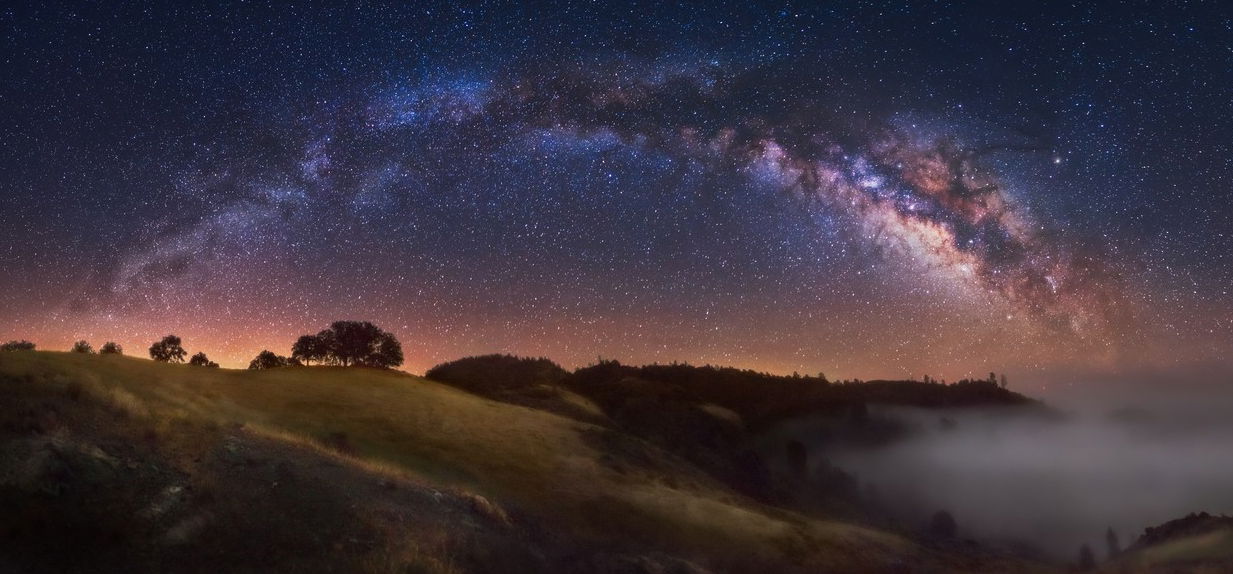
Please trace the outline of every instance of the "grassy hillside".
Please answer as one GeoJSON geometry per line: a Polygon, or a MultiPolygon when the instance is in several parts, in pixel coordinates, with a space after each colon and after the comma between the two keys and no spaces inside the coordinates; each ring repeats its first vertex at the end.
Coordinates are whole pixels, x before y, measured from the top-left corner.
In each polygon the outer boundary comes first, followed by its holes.
{"type": "Polygon", "coordinates": [[[1142,536],[1122,554],[1102,567],[1101,572],[1138,573],[1170,573],[1174,572],[1205,573],[1230,572],[1233,568],[1233,517],[1199,513],[1176,519],[1155,527],[1148,527],[1142,536]]]}
{"type": "MultiPolygon", "coordinates": [[[[286,459],[284,468],[321,467],[324,459],[346,468],[359,488],[378,490],[359,499],[393,517],[415,503],[407,492],[436,493],[465,513],[420,516],[402,532],[397,519],[376,524],[362,517],[349,520],[359,529],[395,531],[339,568],[374,570],[486,570],[493,564],[472,558],[479,538],[529,547],[528,568],[597,570],[597,563],[579,555],[625,556],[635,571],[664,570],[663,563],[720,571],[773,571],[1022,570],[1030,564],[925,548],[903,537],[836,521],[824,521],[760,505],[736,494],[673,455],[617,431],[540,410],[489,400],[448,386],[396,372],[323,367],[241,371],[160,364],[134,358],[42,352],[0,353],[0,390],[4,406],[6,451],[16,461],[32,439],[61,440],[61,450],[85,449],[94,462],[123,459],[120,454],[72,438],[106,435],[119,445],[124,437],[155,437],[146,459],[157,460],[190,483],[199,472],[222,492],[237,492],[249,472],[268,472],[268,458],[286,459]],[[248,450],[250,463],[225,472],[207,468],[239,447],[248,450]],[[125,431],[91,413],[112,412],[125,431]],[[384,494],[376,485],[397,483],[399,496],[384,494]],[[458,533],[458,523],[478,523],[481,527],[458,533]],[[497,527],[508,520],[509,533],[497,527]],[[38,423],[49,415],[57,422],[38,423]]],[[[278,517],[284,506],[297,507],[297,497],[322,500],[321,506],[356,504],[354,492],[337,492],[342,479],[322,480],[316,489],[297,472],[287,471],[300,488],[292,498],[249,501],[278,517]]],[[[264,549],[273,563],[295,560],[303,539],[264,549]]],[[[32,486],[12,476],[0,475],[9,503],[32,486]]],[[[185,530],[184,537],[204,536],[227,527],[214,518],[185,530]]],[[[158,505],[157,496],[134,505],[158,505]]]]}

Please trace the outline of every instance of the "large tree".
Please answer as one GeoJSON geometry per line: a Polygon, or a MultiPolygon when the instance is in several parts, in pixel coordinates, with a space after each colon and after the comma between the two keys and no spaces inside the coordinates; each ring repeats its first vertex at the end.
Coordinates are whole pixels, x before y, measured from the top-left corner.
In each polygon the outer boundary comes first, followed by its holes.
{"type": "Polygon", "coordinates": [[[161,362],[183,362],[186,354],[180,338],[174,335],[167,335],[150,347],[149,352],[152,359],[161,362]]]}
{"type": "Polygon", "coordinates": [[[393,335],[366,321],[337,321],[316,335],[306,335],[298,339],[293,349],[293,358],[305,360],[313,360],[345,366],[362,366],[384,368],[389,368],[401,365],[404,359],[400,343],[393,335]]]}
{"type": "Polygon", "coordinates": [[[321,362],[326,362],[330,360],[331,348],[331,341],[326,337],[320,335],[303,335],[293,344],[291,357],[304,363],[321,362]]]}

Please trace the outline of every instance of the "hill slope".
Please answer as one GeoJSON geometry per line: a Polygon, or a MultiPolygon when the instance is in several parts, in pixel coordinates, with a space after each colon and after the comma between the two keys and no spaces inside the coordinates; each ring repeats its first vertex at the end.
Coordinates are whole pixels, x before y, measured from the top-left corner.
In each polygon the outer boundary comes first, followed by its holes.
{"type": "Polygon", "coordinates": [[[1233,517],[1198,513],[1170,521],[1158,526],[1147,528],[1142,536],[1120,556],[1103,567],[1101,571],[1110,572],[1141,573],[1216,573],[1233,571],[1233,517]]]}
{"type": "Polygon", "coordinates": [[[18,351],[0,355],[0,392],[3,396],[3,456],[26,469],[0,474],[0,496],[7,509],[25,513],[6,537],[8,566],[32,563],[11,541],[43,539],[48,554],[70,559],[45,533],[61,532],[72,515],[100,549],[115,547],[120,556],[141,556],[150,570],[180,563],[210,569],[220,565],[248,568],[301,564],[340,570],[399,571],[585,570],[630,571],[774,571],[1023,570],[1031,565],[982,556],[942,553],[893,534],[762,506],[738,495],[680,459],[638,439],[579,420],[482,398],[439,383],[395,372],[336,368],[291,368],[252,372],[160,364],[133,358],[18,351]],[[73,509],[91,507],[87,492],[113,492],[98,516],[73,509]],[[204,547],[212,554],[189,560],[204,547]]]}

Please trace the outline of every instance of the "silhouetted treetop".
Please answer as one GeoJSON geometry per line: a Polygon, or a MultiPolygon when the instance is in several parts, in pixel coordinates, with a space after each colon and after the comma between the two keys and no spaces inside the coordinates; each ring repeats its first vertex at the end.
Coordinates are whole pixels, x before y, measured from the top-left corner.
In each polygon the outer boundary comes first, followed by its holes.
{"type": "Polygon", "coordinates": [[[331,341],[327,331],[323,331],[320,335],[303,335],[293,344],[291,357],[307,364],[314,362],[325,363],[331,359],[331,341]]]}
{"type": "Polygon", "coordinates": [[[219,368],[218,364],[208,359],[207,355],[203,352],[198,352],[191,357],[188,364],[195,366],[200,366],[212,368],[219,368]]]}
{"type": "Polygon", "coordinates": [[[153,360],[161,362],[183,362],[186,354],[180,338],[174,335],[167,335],[150,347],[149,354],[153,360]]]}
{"type": "Polygon", "coordinates": [[[104,343],[100,348],[99,351],[100,354],[109,354],[122,355],[123,351],[122,346],[114,342],[109,342],[104,343]]]}
{"type": "Polygon", "coordinates": [[[926,407],[953,407],[999,405],[1033,405],[1035,401],[1003,388],[987,379],[965,380],[947,385],[905,380],[882,380],[862,382],[829,382],[822,378],[782,376],[734,368],[681,364],[630,366],[614,361],[601,361],[596,364],[576,370],[567,380],[568,387],[604,405],[609,394],[631,392],[621,381],[632,379],[658,384],[656,389],[644,388],[637,392],[671,393],[698,404],[713,403],[735,411],[749,424],[757,425],[794,416],[823,412],[845,415],[855,420],[867,417],[869,403],[926,407]]]}
{"type": "Polygon", "coordinates": [[[483,393],[504,390],[522,389],[542,385],[556,386],[569,376],[568,372],[547,358],[527,358],[510,355],[491,354],[482,356],[468,357],[440,364],[427,371],[426,378],[475,392],[483,393]]]}
{"type": "Polygon", "coordinates": [[[92,354],[94,351],[93,347],[85,340],[79,340],[74,343],[70,351],[74,353],[92,354]]]}
{"type": "Polygon", "coordinates": [[[250,363],[247,369],[252,370],[268,369],[299,365],[298,361],[279,355],[267,350],[262,350],[250,363]]]}
{"type": "Polygon", "coordinates": [[[31,351],[35,350],[35,344],[26,340],[13,340],[0,345],[0,351],[31,351]]]}
{"type": "Polygon", "coordinates": [[[292,357],[298,360],[345,366],[361,366],[383,368],[390,368],[402,365],[404,358],[400,343],[393,335],[366,321],[336,321],[328,328],[315,335],[304,335],[297,340],[292,349],[292,357]]]}

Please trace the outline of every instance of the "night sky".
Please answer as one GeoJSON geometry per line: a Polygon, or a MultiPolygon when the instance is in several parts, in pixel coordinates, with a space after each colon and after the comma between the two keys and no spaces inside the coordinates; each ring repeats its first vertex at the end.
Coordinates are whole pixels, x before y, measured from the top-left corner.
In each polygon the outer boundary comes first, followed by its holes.
{"type": "Polygon", "coordinates": [[[1119,372],[1228,364],[1233,347],[1233,7],[1191,3],[994,6],[1005,3],[739,3],[735,4],[609,3],[332,8],[250,2],[208,9],[153,5],[0,8],[0,339],[28,338],[46,349],[67,349],[73,340],[117,341],[141,357],[152,340],[171,332],[225,366],[241,366],[264,347],[286,354],[295,337],[339,319],[369,319],[401,338],[413,373],[445,360],[488,351],[545,356],[574,367],[605,357],[634,363],[682,361],[849,378],[929,376],[952,379],[995,370],[1041,386],[1064,372],[1119,372]]]}

